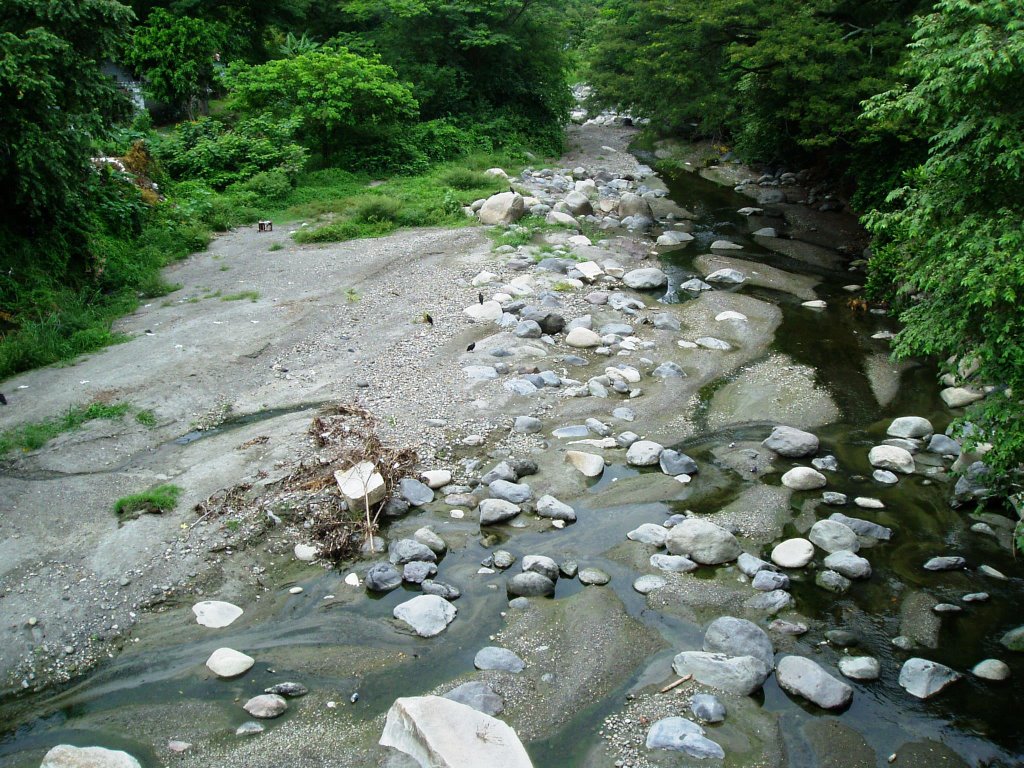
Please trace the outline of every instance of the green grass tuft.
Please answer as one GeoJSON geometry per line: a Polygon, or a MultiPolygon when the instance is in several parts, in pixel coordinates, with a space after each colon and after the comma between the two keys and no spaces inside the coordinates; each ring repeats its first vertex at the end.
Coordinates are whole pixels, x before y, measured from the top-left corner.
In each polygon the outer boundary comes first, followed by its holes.
{"type": "Polygon", "coordinates": [[[135,418],[138,423],[149,428],[155,427],[157,422],[155,414],[150,410],[141,410],[137,412],[135,418]]]}
{"type": "Polygon", "coordinates": [[[122,520],[135,518],[144,513],[151,513],[155,514],[172,511],[176,507],[182,488],[172,484],[164,484],[140,493],[119,498],[114,505],[113,511],[122,520]]]}
{"type": "Polygon", "coordinates": [[[87,406],[78,406],[71,408],[60,418],[24,424],[0,433],[0,457],[14,450],[25,452],[37,450],[57,436],[63,433],[77,430],[87,422],[100,419],[112,420],[120,418],[131,410],[130,404],[114,404],[94,403],[87,406]]]}
{"type": "Polygon", "coordinates": [[[248,299],[255,303],[260,297],[259,292],[254,290],[247,290],[231,294],[220,296],[220,301],[236,301],[248,299]]]}

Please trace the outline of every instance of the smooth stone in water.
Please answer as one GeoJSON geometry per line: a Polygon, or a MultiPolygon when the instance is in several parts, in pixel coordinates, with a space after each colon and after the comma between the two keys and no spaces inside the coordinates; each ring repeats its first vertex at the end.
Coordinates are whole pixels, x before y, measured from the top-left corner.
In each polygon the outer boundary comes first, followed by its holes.
{"type": "Polygon", "coordinates": [[[771,564],[759,558],[744,552],[737,558],[737,565],[741,572],[752,579],[756,574],[762,570],[772,568],[771,564]]]}
{"type": "Polygon", "coordinates": [[[123,751],[111,750],[101,747],[80,747],[69,745],[58,745],[47,751],[39,768],[141,768],[139,761],[129,754],[123,751]]]}
{"type": "Polygon", "coordinates": [[[864,656],[857,657],[845,657],[839,660],[838,665],[840,672],[845,676],[851,679],[861,681],[870,681],[878,679],[880,675],[880,664],[878,660],[872,657],[864,656]]]}
{"type": "Polygon", "coordinates": [[[651,556],[649,561],[651,566],[666,572],[679,573],[687,573],[697,569],[699,565],[686,557],[675,555],[656,554],[651,556]]]}
{"type": "Polygon", "coordinates": [[[774,659],[774,650],[772,642],[766,633],[754,623],[747,620],[730,616],[722,616],[712,622],[706,630],[703,643],[703,651],[721,653],[731,656],[752,656],[760,660],[768,667],[772,666],[774,659]]]}
{"type": "Polygon", "coordinates": [[[996,659],[987,659],[980,662],[973,667],[971,671],[977,677],[992,681],[999,681],[1006,680],[1010,675],[1010,667],[1005,663],[996,659]]]}
{"type": "Polygon", "coordinates": [[[768,592],[779,589],[786,590],[790,588],[790,580],[787,575],[771,570],[762,570],[757,572],[752,580],[752,587],[760,591],[768,592]]]}
{"type": "Polygon", "coordinates": [[[243,614],[242,609],[230,603],[221,601],[203,601],[194,605],[192,609],[196,616],[197,623],[203,626],[211,628],[220,628],[227,627],[243,614]]]}
{"type": "Polygon", "coordinates": [[[432,489],[424,483],[412,478],[403,478],[399,483],[399,496],[409,502],[410,506],[417,507],[422,506],[433,501],[434,497],[434,493],[432,489]]]}
{"type": "Polygon", "coordinates": [[[833,570],[850,579],[866,579],[871,577],[872,569],[869,561],[847,550],[839,550],[828,555],[824,561],[825,567],[833,570]]]}
{"type": "Polygon", "coordinates": [[[860,537],[876,539],[882,541],[889,541],[892,537],[892,529],[877,524],[870,521],[849,517],[841,513],[834,513],[830,515],[829,519],[847,526],[856,533],[860,537]]]}
{"type": "Polygon", "coordinates": [[[847,706],[852,699],[854,689],[826,672],[816,662],[803,657],[790,655],[780,659],[776,669],[776,678],[780,687],[789,693],[800,696],[825,709],[838,709],[847,706]]]}
{"type": "Polygon", "coordinates": [[[206,662],[206,666],[219,677],[226,678],[236,677],[248,671],[254,665],[254,659],[247,655],[229,648],[219,648],[213,652],[206,662]]]}
{"type": "Polygon", "coordinates": [[[366,588],[371,591],[378,592],[384,592],[392,590],[398,587],[402,581],[402,575],[394,566],[389,563],[379,563],[370,567],[366,575],[364,582],[366,588]]]}
{"type": "Polygon", "coordinates": [[[711,694],[695,694],[692,698],[690,704],[691,712],[701,721],[707,723],[716,723],[724,721],[727,713],[725,705],[715,696],[711,694]]]}
{"type": "Polygon", "coordinates": [[[730,657],[724,654],[699,651],[685,651],[675,656],[672,669],[681,677],[691,674],[697,682],[719,690],[740,695],[749,695],[760,688],[770,673],[770,668],[761,660],[751,656],[730,657]]]}
{"type": "Polygon", "coordinates": [[[540,573],[530,571],[514,575],[508,581],[506,587],[508,595],[522,597],[550,596],[554,594],[555,588],[555,582],[540,573]]]}
{"type": "Polygon", "coordinates": [[[899,438],[926,438],[934,433],[934,429],[930,421],[922,417],[912,416],[900,417],[893,420],[887,430],[887,436],[899,438]]]}
{"type": "Polygon", "coordinates": [[[541,517],[556,520],[562,520],[566,522],[573,522],[577,519],[576,514],[573,508],[550,495],[544,495],[537,500],[536,507],[536,514],[541,517]]]}
{"type": "Polygon", "coordinates": [[[868,458],[870,464],[874,467],[904,474],[912,474],[915,469],[915,463],[912,454],[904,448],[888,445],[878,445],[870,449],[868,458]]]}
{"type": "Polygon", "coordinates": [[[395,607],[392,614],[395,618],[411,627],[416,634],[422,637],[433,637],[444,631],[457,615],[457,608],[447,601],[437,595],[420,595],[395,607]]]}
{"type": "Polygon", "coordinates": [[[403,566],[408,563],[417,561],[436,562],[437,554],[426,545],[414,539],[401,539],[391,543],[389,547],[389,561],[396,566],[403,566]]]}
{"type": "Polygon", "coordinates": [[[602,570],[594,567],[588,567],[580,570],[577,577],[581,583],[588,586],[593,585],[599,586],[607,584],[610,580],[610,576],[602,570]]]}
{"type": "Polygon", "coordinates": [[[958,680],[963,676],[946,666],[923,658],[911,658],[906,661],[901,669],[898,682],[910,694],[920,699],[926,699],[937,694],[947,686],[958,680]]]}
{"type": "Polygon", "coordinates": [[[659,459],[664,447],[659,444],[652,441],[641,440],[633,443],[627,451],[626,457],[627,463],[633,466],[650,466],[658,463],[659,459]]]}
{"type": "Polygon", "coordinates": [[[674,477],[683,474],[691,475],[696,474],[699,470],[697,463],[689,456],[671,449],[666,448],[661,453],[658,460],[659,465],[663,473],[674,477]]]}
{"type": "Polygon", "coordinates": [[[480,526],[497,524],[511,519],[517,516],[521,511],[520,507],[508,501],[500,499],[485,499],[479,503],[480,519],[480,526]]]}
{"type": "Polygon", "coordinates": [[[887,485],[893,485],[898,483],[898,476],[895,474],[887,470],[875,469],[872,474],[872,478],[877,482],[887,485]]]}
{"type": "Polygon", "coordinates": [[[429,579],[424,579],[421,585],[422,593],[429,595],[435,595],[449,601],[457,600],[461,595],[461,591],[455,586],[442,582],[429,579]]]}
{"type": "Polygon", "coordinates": [[[627,539],[638,542],[659,547],[664,546],[666,540],[670,531],[663,526],[649,523],[644,523],[637,528],[627,533],[627,539]]]}
{"type": "Polygon", "coordinates": [[[434,576],[437,574],[437,566],[433,563],[422,561],[414,561],[404,565],[402,577],[403,581],[415,584],[420,584],[425,580],[434,576]]]}
{"type": "Polygon", "coordinates": [[[778,612],[793,605],[794,601],[793,597],[785,590],[778,589],[769,592],[765,592],[748,599],[744,603],[744,607],[750,610],[759,611],[765,611],[770,615],[778,612]]]}
{"type": "Polygon", "coordinates": [[[270,719],[278,717],[286,711],[288,705],[286,701],[282,696],[274,694],[264,694],[250,698],[242,707],[250,716],[262,719],[270,719]]]}
{"type": "Polygon", "coordinates": [[[827,484],[827,480],[824,475],[809,467],[795,467],[788,471],[782,476],[781,481],[783,485],[794,490],[806,491],[823,487],[827,484]]]}
{"type": "Polygon", "coordinates": [[[684,555],[697,563],[705,565],[717,565],[735,560],[742,552],[739,542],[732,533],[709,521],[696,518],[688,518],[672,528],[666,540],[666,544],[669,554],[684,555]]]}
{"type": "Polygon", "coordinates": [[[812,455],[819,450],[819,439],[814,435],[808,432],[787,426],[776,426],[768,438],[761,442],[763,446],[785,457],[796,458],[812,455]]]}
{"type": "Polygon", "coordinates": [[[816,585],[828,591],[838,594],[846,593],[852,585],[850,580],[835,571],[826,569],[818,572],[815,579],[816,585]]]}
{"type": "Polygon", "coordinates": [[[861,508],[870,509],[883,509],[885,506],[883,502],[877,499],[866,497],[855,497],[854,502],[855,505],[861,508]]]}
{"type": "Polygon", "coordinates": [[[727,284],[740,284],[746,280],[745,275],[741,272],[737,270],[728,268],[724,268],[715,271],[706,276],[705,280],[709,283],[715,282],[719,282],[727,284]]]}
{"type": "Polygon", "coordinates": [[[661,588],[665,586],[667,582],[664,578],[656,575],[644,575],[633,581],[633,589],[637,592],[644,595],[661,588]]]}
{"type": "Polygon", "coordinates": [[[566,451],[566,460],[570,463],[586,477],[596,477],[602,474],[604,470],[604,461],[603,457],[584,452],[576,451],[566,451]]]}
{"type": "Polygon", "coordinates": [[[697,759],[724,759],[725,753],[721,746],[703,735],[703,729],[685,718],[674,716],[656,721],[648,731],[645,744],[648,750],[671,750],[681,752],[697,759]]]}
{"type": "Polygon", "coordinates": [[[946,571],[962,569],[966,566],[966,562],[964,558],[959,556],[938,556],[932,558],[925,562],[923,566],[926,570],[933,571],[946,571]]]}
{"type": "Polygon", "coordinates": [[[624,284],[628,287],[637,290],[644,290],[660,288],[668,284],[668,275],[658,268],[651,267],[649,268],[642,268],[629,271],[622,278],[624,284]]]}
{"type": "Polygon", "coordinates": [[[474,666],[480,670],[497,670],[517,674],[527,667],[525,662],[513,652],[504,648],[493,646],[487,646],[478,651],[474,659],[474,666]]]}
{"type": "Polygon", "coordinates": [[[522,565],[522,570],[539,573],[544,576],[553,581],[557,580],[559,576],[559,567],[555,561],[550,557],[539,555],[528,555],[523,558],[522,565]]]}
{"type": "Polygon", "coordinates": [[[1007,632],[1002,636],[999,642],[1009,650],[1017,652],[1024,652],[1024,624],[1007,632]]]}
{"type": "Polygon", "coordinates": [[[814,548],[811,542],[803,538],[793,538],[782,542],[773,549],[771,555],[772,562],[782,567],[789,568],[804,568],[814,557],[814,548]]]}
{"type": "Polygon", "coordinates": [[[808,533],[808,538],[811,542],[827,552],[831,553],[839,551],[846,551],[855,552],[860,548],[856,533],[850,528],[843,524],[830,519],[816,521],[808,533]]]}
{"type": "Polygon", "coordinates": [[[510,482],[505,480],[495,480],[489,484],[488,488],[492,497],[506,501],[515,504],[521,504],[530,500],[533,494],[530,485],[510,482]]]}

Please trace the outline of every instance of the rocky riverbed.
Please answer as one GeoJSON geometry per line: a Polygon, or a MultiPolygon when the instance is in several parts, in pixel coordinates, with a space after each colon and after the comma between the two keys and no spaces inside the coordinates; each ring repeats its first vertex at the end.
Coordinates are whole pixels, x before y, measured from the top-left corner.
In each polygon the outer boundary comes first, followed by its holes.
{"type": "Polygon", "coordinates": [[[526,245],[493,247],[483,227],[405,232],[381,240],[298,248],[286,233],[232,232],[172,271],[182,297],[144,308],[122,323],[132,340],[67,367],[14,378],[4,427],[99,398],[151,409],[157,425],[98,422],[6,464],[0,483],[5,641],[0,656],[7,687],[0,764],[36,768],[56,744],[108,749],[86,755],[62,747],[44,765],[263,766],[415,766],[423,763],[565,766],[731,765],[1013,765],[1024,748],[1012,713],[1021,700],[1020,568],[1009,552],[1010,519],[949,507],[984,488],[983,464],[943,432],[965,396],[984,396],[949,379],[942,400],[931,368],[886,360],[894,321],[858,301],[860,233],[827,195],[804,187],[798,173],[760,177],[736,165],[662,180],[627,151],[633,130],[609,116],[570,130],[570,153],[558,164],[512,176],[513,192],[471,205],[466,214],[513,232],[526,212],[550,225],[526,245]],[[372,413],[381,442],[415,449],[420,461],[394,490],[386,528],[361,559],[329,568],[310,533],[317,505],[362,504],[375,468],[357,476],[339,461],[337,484],[305,490],[291,482],[300,468],[338,460],[314,428],[362,429],[338,402],[372,413]],[[184,489],[178,512],[119,523],[108,509],[116,497],[170,480],[184,489]],[[202,298],[241,290],[257,292],[250,303],[202,298]]]}

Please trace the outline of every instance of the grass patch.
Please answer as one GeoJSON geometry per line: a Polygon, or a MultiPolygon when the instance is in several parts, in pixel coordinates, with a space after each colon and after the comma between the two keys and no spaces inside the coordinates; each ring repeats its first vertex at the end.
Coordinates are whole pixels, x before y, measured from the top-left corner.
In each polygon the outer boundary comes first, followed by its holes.
{"type": "Polygon", "coordinates": [[[155,514],[172,511],[176,507],[182,488],[172,484],[164,484],[140,493],[121,497],[114,504],[113,511],[122,520],[135,518],[144,513],[151,513],[155,514]]]}
{"type": "Polygon", "coordinates": [[[556,282],[552,285],[552,289],[557,292],[570,292],[575,290],[576,286],[566,281],[560,281],[562,280],[556,282]]]}
{"type": "Polygon", "coordinates": [[[521,219],[518,223],[502,229],[496,227],[490,230],[489,234],[494,242],[494,248],[498,248],[506,245],[514,247],[530,244],[539,233],[551,231],[556,231],[561,228],[556,225],[548,224],[543,217],[528,215],[521,219]]]}
{"type": "Polygon", "coordinates": [[[87,406],[77,406],[69,409],[61,418],[29,423],[7,430],[0,434],[0,457],[16,450],[27,452],[39,449],[55,437],[63,433],[77,430],[87,422],[100,419],[112,420],[120,418],[131,410],[130,404],[116,404],[94,403],[87,406]]]}
{"type": "Polygon", "coordinates": [[[277,242],[270,245],[268,249],[269,252],[274,252],[282,250],[284,247],[282,243],[277,242]]]}
{"type": "Polygon", "coordinates": [[[259,292],[254,290],[247,290],[231,294],[220,296],[220,301],[239,301],[248,299],[255,303],[260,297],[259,292]]]}
{"type": "Polygon", "coordinates": [[[150,410],[141,410],[136,414],[135,418],[138,423],[149,428],[155,427],[157,422],[155,414],[150,410]]]}

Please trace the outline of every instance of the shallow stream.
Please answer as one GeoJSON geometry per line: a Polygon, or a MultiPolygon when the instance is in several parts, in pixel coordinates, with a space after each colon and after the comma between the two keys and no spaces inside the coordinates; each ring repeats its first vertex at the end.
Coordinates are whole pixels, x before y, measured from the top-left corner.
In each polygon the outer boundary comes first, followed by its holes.
{"type": "MultiPolygon", "coordinates": [[[[820,278],[816,293],[830,304],[827,314],[807,310],[792,294],[748,286],[737,289],[780,307],[784,316],[771,350],[814,369],[817,385],[826,389],[841,411],[840,420],[813,431],[822,439],[822,451],[836,455],[841,471],[829,474],[828,490],[879,498],[887,505],[870,518],[895,530],[894,540],[866,551],[875,574],[839,597],[816,587],[811,576],[794,575],[793,593],[800,613],[814,628],[794,646],[812,658],[826,629],[853,629],[862,639],[858,650],[880,659],[884,674],[878,682],[856,684],[852,707],[840,715],[828,714],[788,697],[770,677],[761,696],[763,708],[781,718],[786,761],[795,768],[822,764],[804,745],[804,725],[815,718],[837,719],[863,736],[880,766],[907,741],[941,742],[970,766],[1016,766],[1023,762],[1024,659],[1000,648],[997,637],[1018,623],[1023,584],[1021,565],[992,539],[969,532],[969,512],[949,508],[950,484],[917,473],[888,488],[871,480],[866,451],[883,438],[891,418],[904,415],[926,416],[940,432],[953,417],[938,398],[934,369],[918,362],[904,368],[894,399],[881,406],[865,373],[865,359],[888,353],[887,341],[870,339],[874,332],[896,329],[892,319],[846,307],[851,273],[820,268],[770,251],[745,233],[780,220],[753,222],[735,212],[751,201],[691,174],[668,180],[672,200],[696,213],[693,244],[661,255],[672,286],[696,274],[692,261],[720,236],[744,245],[728,256],[820,278]],[[900,609],[906,594],[925,589],[941,601],[957,603],[964,593],[986,591],[992,599],[943,618],[938,647],[907,654],[889,641],[900,632],[900,609]],[[932,700],[917,701],[896,685],[896,670],[909,655],[924,655],[964,673],[964,679],[932,700]],[[1001,582],[971,570],[936,574],[921,569],[924,559],[939,554],[962,554],[973,567],[984,562],[1011,577],[1001,582]],[[975,663],[993,656],[1011,665],[1011,680],[1001,684],[979,680],[967,672],[975,663]]],[[[476,524],[437,509],[394,523],[393,538],[434,522],[450,545],[440,578],[460,586],[459,617],[442,635],[427,641],[391,629],[391,609],[416,593],[402,589],[372,600],[343,584],[344,573],[279,560],[267,568],[276,588],[247,609],[244,621],[213,634],[195,632],[188,604],[141,621],[134,635],[140,640],[68,690],[10,702],[0,707],[0,766],[37,768],[42,752],[60,742],[125,748],[148,766],[174,765],[174,756],[151,750],[152,713],[165,706],[188,713],[191,702],[204,702],[196,714],[223,728],[225,742],[246,716],[237,704],[277,680],[298,679],[313,690],[330,691],[352,717],[370,719],[386,711],[396,697],[422,694],[471,670],[474,653],[504,626],[504,575],[477,576],[479,565],[498,542],[483,546],[476,524]],[[251,672],[236,681],[210,679],[200,662],[222,645],[242,649],[259,659],[251,672]],[[327,661],[333,654],[358,653],[360,648],[395,664],[367,664],[365,673],[339,678],[327,661]],[[149,713],[134,734],[125,727],[136,711],[149,713]],[[301,596],[287,593],[293,584],[304,588],[301,596]]],[[[615,464],[574,503],[579,518],[568,544],[564,532],[502,529],[517,552],[575,558],[611,574],[610,585],[631,615],[656,631],[667,645],[636,668],[626,684],[603,700],[582,702],[569,724],[553,737],[526,745],[537,768],[602,765],[600,731],[604,717],[619,709],[628,692],[666,680],[673,653],[699,646],[704,627],[655,610],[630,586],[638,573],[614,554],[628,530],[685,509],[708,512],[737,499],[749,483],[716,460],[715,452],[730,444],[759,442],[770,430],[770,422],[747,422],[714,430],[701,423],[697,436],[675,445],[698,460],[703,470],[677,501],[606,506],[605,491],[644,472],[615,464]]],[[[809,504],[820,493],[793,493],[785,535],[801,535],[808,523],[835,510],[809,504]]],[[[577,580],[561,580],[555,599],[583,589],[577,580]]],[[[844,765],[838,744],[830,765],[844,765]]],[[[304,716],[297,706],[281,719],[304,716]]],[[[850,515],[868,517],[865,510],[842,509],[850,515]]],[[[681,301],[671,289],[663,301],[681,301]]],[[[779,486],[778,474],[761,480],[779,486]]],[[[167,737],[176,734],[170,716],[167,737]]]]}

